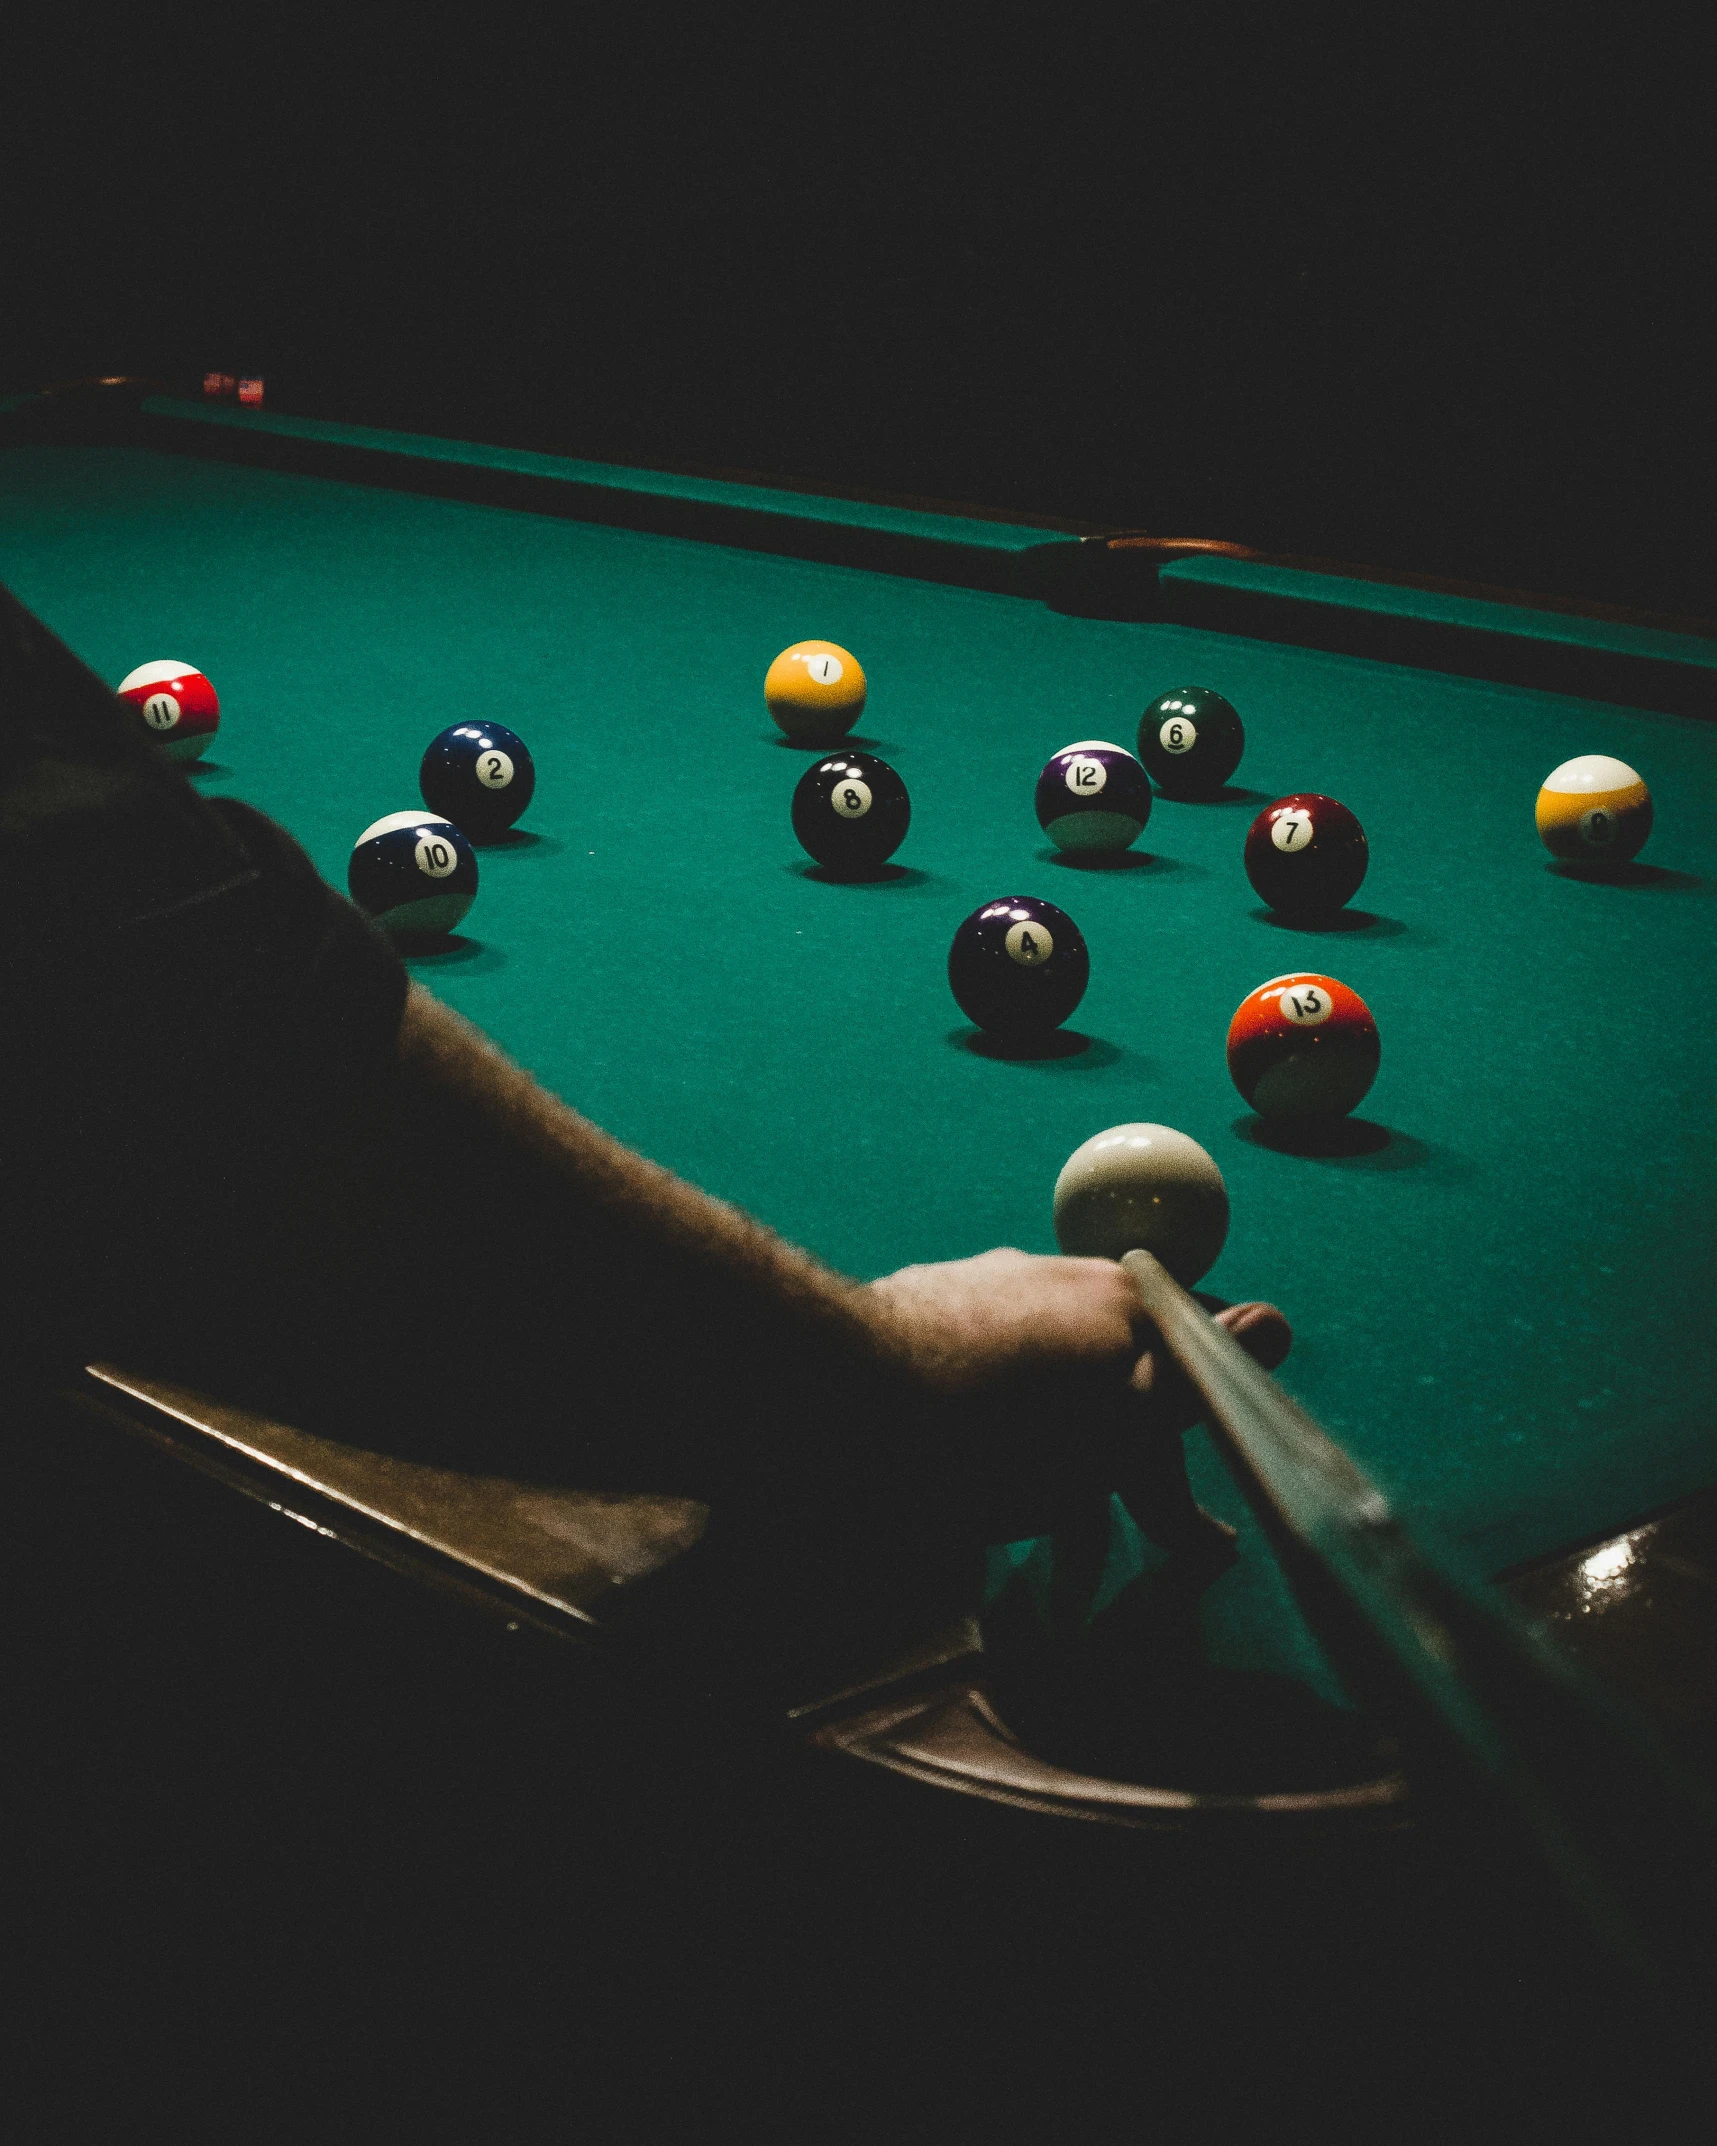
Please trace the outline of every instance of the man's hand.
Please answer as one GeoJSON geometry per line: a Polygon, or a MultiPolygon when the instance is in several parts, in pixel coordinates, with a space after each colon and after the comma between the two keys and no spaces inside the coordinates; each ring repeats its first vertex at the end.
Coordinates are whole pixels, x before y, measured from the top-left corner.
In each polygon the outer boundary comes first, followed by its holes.
{"type": "MultiPolygon", "coordinates": [[[[983,1498],[983,1524],[992,1539],[1035,1532],[1057,1524],[1075,1505],[1133,1475],[1134,1451],[1177,1436],[1198,1419],[1198,1400],[1184,1378],[1151,1350],[1152,1331],[1125,1273],[1111,1261],[1037,1256],[1002,1248],[962,1261],[905,1268],[869,1285],[914,1368],[946,1410],[958,1466],[983,1498]]],[[[1283,1361],[1292,1339],[1287,1321],[1272,1304],[1250,1303],[1224,1309],[1220,1320],[1267,1369],[1283,1361]]],[[[1180,1523],[1172,1513],[1163,1517],[1170,1533],[1180,1523]]]]}

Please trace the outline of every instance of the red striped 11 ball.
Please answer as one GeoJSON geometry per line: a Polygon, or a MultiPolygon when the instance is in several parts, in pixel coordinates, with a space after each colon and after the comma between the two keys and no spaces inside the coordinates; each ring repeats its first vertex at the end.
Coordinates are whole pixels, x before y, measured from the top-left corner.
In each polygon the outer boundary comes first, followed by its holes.
{"type": "Polygon", "coordinates": [[[1244,751],[1244,728],[1236,708],[1221,695],[1206,687],[1179,687],[1159,696],[1142,713],[1137,734],[1138,756],[1152,778],[1167,795],[1189,798],[1216,794],[1232,779],[1244,751]]]}
{"type": "Polygon", "coordinates": [[[1371,1012],[1358,994],[1334,978],[1296,971],[1273,979],[1247,996],[1234,1015],[1227,1038],[1227,1062],[1235,1085],[1248,1104],[1263,1117],[1296,1120],[1337,1118],[1353,1110],[1372,1086],[1380,1061],[1380,1038],[1371,1012]]]}
{"type": "Polygon", "coordinates": [[[477,721],[457,724],[441,732],[426,749],[420,767],[420,792],[431,811],[454,824],[473,842],[492,841],[514,825],[531,803],[536,781],[533,759],[523,740],[512,730],[498,723],[477,721]]]}
{"type": "Polygon", "coordinates": [[[951,946],[948,966],[950,986],[960,1008],[975,1025],[1001,1038],[1025,1040],[1052,1032],[1070,1016],[1083,996],[1089,977],[1089,950],[1075,922],[1056,905],[1037,897],[1015,896],[987,902],[961,923],[951,946]]]}
{"type": "Polygon", "coordinates": [[[828,871],[841,877],[860,877],[877,871],[901,845],[910,824],[911,810],[907,788],[895,770],[877,755],[854,751],[831,753],[806,771],[795,788],[791,810],[794,832],[807,853],[828,871]]]}
{"type": "Polygon", "coordinates": [[[1043,768],[1036,785],[1035,808],[1040,827],[1065,852],[1121,852],[1131,845],[1148,822],[1152,804],[1151,785],[1137,759],[1123,748],[1105,741],[1087,740],[1060,749],[1043,768]]]}
{"type": "Polygon", "coordinates": [[[1244,852],[1245,870],[1256,892],[1271,907],[1288,916],[1315,916],[1340,910],[1358,890],[1368,867],[1368,847],[1363,828],[1351,811],[1332,798],[1316,793],[1298,793],[1279,799],[1259,813],[1247,835],[1244,852]]]}
{"type": "Polygon", "coordinates": [[[370,824],[358,838],[348,862],[348,886],[353,901],[390,933],[411,937],[444,935],[453,931],[471,908],[478,886],[478,865],[472,846],[458,827],[427,809],[396,812],[370,824]]]}
{"type": "Polygon", "coordinates": [[[193,665],[162,659],[136,667],[123,678],[116,692],[136,712],[142,726],[176,761],[190,762],[203,756],[219,725],[219,701],[212,683],[193,665]]]}

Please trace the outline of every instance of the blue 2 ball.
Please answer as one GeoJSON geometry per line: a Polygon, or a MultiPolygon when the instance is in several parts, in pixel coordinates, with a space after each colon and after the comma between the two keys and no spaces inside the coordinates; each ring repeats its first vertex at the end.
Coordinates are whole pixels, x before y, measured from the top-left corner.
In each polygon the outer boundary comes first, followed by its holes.
{"type": "Polygon", "coordinates": [[[460,829],[472,843],[491,842],[511,828],[529,807],[537,780],[531,754],[518,734],[498,723],[475,721],[453,725],[431,741],[420,767],[420,792],[431,810],[460,829]]]}

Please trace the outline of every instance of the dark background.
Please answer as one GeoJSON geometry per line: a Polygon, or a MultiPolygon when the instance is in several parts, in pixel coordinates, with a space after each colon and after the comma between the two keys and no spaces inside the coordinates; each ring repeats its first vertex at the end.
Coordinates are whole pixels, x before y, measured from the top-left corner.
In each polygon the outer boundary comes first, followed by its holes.
{"type": "Polygon", "coordinates": [[[188,383],[209,366],[263,371],[273,406],[651,463],[751,471],[831,487],[950,498],[1081,523],[1203,535],[1693,614],[1717,614],[1705,504],[1712,462],[1711,31],[1581,6],[1524,24],[1499,11],[1143,6],[1103,29],[1022,7],[875,8],[833,32],[809,11],[454,9],[370,27],[317,10],[205,11],[173,27],[61,10],[31,50],[11,46],[0,373],[11,387],[119,370],[188,383]]]}

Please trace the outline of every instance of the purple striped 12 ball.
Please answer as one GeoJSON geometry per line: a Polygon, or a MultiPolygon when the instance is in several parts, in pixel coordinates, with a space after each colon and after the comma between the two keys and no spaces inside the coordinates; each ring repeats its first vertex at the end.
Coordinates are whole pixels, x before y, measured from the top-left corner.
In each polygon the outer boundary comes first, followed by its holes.
{"type": "Polygon", "coordinates": [[[1115,853],[1127,849],[1143,830],[1151,811],[1152,791],[1144,770],[1132,753],[1108,741],[1086,740],[1061,749],[1049,761],[1038,778],[1034,803],[1040,827],[1061,850],[1075,853],[1115,853]]]}

